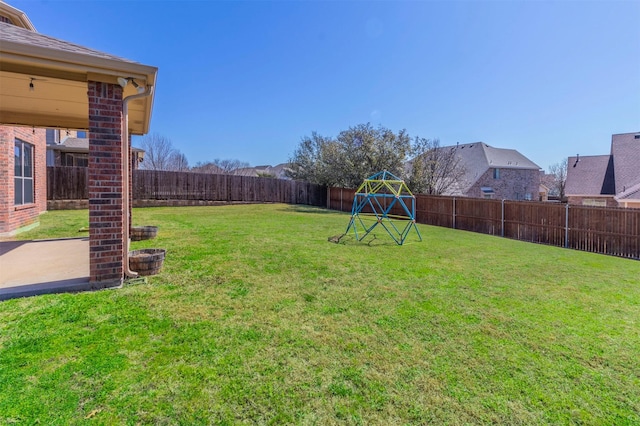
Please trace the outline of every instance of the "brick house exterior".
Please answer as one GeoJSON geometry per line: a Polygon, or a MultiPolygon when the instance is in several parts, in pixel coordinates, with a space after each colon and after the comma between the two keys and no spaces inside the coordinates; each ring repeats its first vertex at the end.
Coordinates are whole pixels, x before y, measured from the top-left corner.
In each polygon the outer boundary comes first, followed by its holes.
{"type": "Polygon", "coordinates": [[[493,147],[483,142],[472,143],[441,147],[436,149],[449,151],[454,154],[459,168],[463,171],[462,175],[449,190],[441,195],[510,200],[538,200],[540,188],[540,167],[538,166],[516,150],[493,147]]]}
{"type": "Polygon", "coordinates": [[[504,199],[513,200],[538,200],[539,194],[539,184],[540,180],[539,171],[535,169],[521,169],[499,168],[499,176],[495,178],[495,168],[489,168],[486,172],[482,174],[466,193],[467,197],[504,199]],[[493,191],[493,196],[489,197],[489,194],[482,188],[491,188],[493,191]]]}
{"type": "Polygon", "coordinates": [[[0,177],[0,236],[10,236],[38,225],[40,214],[46,211],[46,161],[45,157],[46,145],[45,130],[41,129],[22,127],[0,126],[0,177]],[[15,195],[15,141],[23,142],[33,147],[33,174],[33,202],[16,202],[15,195]]]}
{"type": "Polygon", "coordinates": [[[103,288],[121,285],[125,275],[134,276],[136,271],[128,271],[128,237],[130,229],[131,181],[131,169],[128,162],[131,157],[130,134],[145,135],[149,130],[157,68],[132,61],[37,33],[25,14],[4,2],[0,2],[0,16],[6,17],[0,23],[0,121],[4,126],[0,133],[0,182],[3,186],[2,193],[13,195],[13,152],[16,138],[34,146],[34,185],[37,195],[32,206],[14,207],[12,197],[5,197],[0,202],[0,214],[7,226],[15,227],[18,221],[25,226],[35,223],[38,214],[46,208],[46,128],[78,129],[88,132],[89,214],[89,246],[90,288],[103,288]],[[14,128],[9,126],[28,126],[14,128]]]}
{"type": "Polygon", "coordinates": [[[565,191],[569,204],[608,207],[640,208],[640,131],[631,133],[617,134],[612,135],[610,154],[594,156],[574,156],[568,158],[567,178],[565,191]]]}

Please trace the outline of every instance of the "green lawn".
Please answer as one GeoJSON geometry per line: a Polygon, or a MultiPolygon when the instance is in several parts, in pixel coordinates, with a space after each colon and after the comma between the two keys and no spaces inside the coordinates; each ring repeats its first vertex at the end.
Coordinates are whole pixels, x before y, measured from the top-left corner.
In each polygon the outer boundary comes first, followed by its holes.
{"type": "MultiPolygon", "coordinates": [[[[164,270],[144,283],[130,284],[121,289],[88,293],[39,296],[0,303],[0,424],[206,424],[504,424],[640,424],[640,262],[526,243],[460,231],[419,225],[423,242],[412,235],[399,247],[380,231],[367,245],[346,237],[339,245],[326,240],[345,230],[349,215],[309,207],[281,205],[243,205],[239,206],[135,209],[134,225],[159,225],[158,239],[134,243],[132,248],[155,247],[168,249],[164,270]]],[[[41,217],[41,226],[19,238],[74,236],[88,224],[87,211],[52,211],[41,217]]]]}

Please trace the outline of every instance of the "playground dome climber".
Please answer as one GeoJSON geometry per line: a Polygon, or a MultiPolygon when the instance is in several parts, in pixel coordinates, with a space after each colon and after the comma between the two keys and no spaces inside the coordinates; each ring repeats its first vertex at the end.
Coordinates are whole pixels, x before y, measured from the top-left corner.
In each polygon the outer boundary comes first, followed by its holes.
{"type": "Polygon", "coordinates": [[[384,228],[394,241],[399,245],[403,244],[411,230],[415,230],[420,241],[423,241],[416,225],[415,214],[415,198],[403,180],[387,171],[381,171],[364,180],[355,193],[350,222],[344,235],[353,230],[357,241],[361,241],[379,225],[384,228]]]}

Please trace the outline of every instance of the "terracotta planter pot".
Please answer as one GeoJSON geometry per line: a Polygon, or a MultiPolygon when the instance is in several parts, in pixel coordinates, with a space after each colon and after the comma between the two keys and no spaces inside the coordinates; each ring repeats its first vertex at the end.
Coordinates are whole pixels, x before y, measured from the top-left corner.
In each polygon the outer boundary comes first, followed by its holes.
{"type": "Polygon", "coordinates": [[[155,238],[157,236],[158,228],[157,226],[138,226],[136,227],[132,227],[130,235],[131,240],[134,241],[146,240],[155,238]]]}
{"type": "Polygon", "coordinates": [[[129,252],[129,268],[133,271],[138,272],[139,275],[144,276],[154,275],[158,273],[162,267],[166,252],[166,249],[141,249],[129,252]]]}

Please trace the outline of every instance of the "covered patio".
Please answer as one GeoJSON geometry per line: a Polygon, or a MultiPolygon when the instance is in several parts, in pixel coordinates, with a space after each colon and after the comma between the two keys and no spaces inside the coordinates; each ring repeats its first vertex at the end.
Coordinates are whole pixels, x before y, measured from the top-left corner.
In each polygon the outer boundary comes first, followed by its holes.
{"type": "MultiPolygon", "coordinates": [[[[120,286],[126,276],[136,276],[135,271],[129,271],[128,248],[131,207],[130,134],[143,135],[149,131],[157,72],[156,67],[146,65],[37,33],[34,27],[24,13],[0,1],[0,125],[4,129],[25,126],[35,134],[38,128],[55,128],[87,130],[89,141],[89,236],[85,249],[80,248],[74,256],[87,258],[89,288],[96,289],[120,286]]],[[[0,182],[7,182],[7,192],[13,194],[13,133],[2,131],[0,135],[0,152],[7,155],[8,164],[1,164],[0,182]]],[[[32,275],[46,266],[42,259],[32,257],[39,246],[27,244],[22,246],[36,263],[10,283],[34,285],[32,275]]],[[[10,215],[19,210],[30,209],[29,205],[14,206],[12,200],[6,207],[10,215]]],[[[35,175],[34,192],[45,177],[35,175]]],[[[3,257],[24,251],[17,247],[6,252],[3,257]]]]}
{"type": "Polygon", "coordinates": [[[0,241],[0,300],[66,291],[79,291],[91,289],[91,284],[89,280],[89,238],[71,238],[63,239],[32,241],[0,241]],[[37,259],[38,268],[34,268],[34,259],[37,259]]]}

